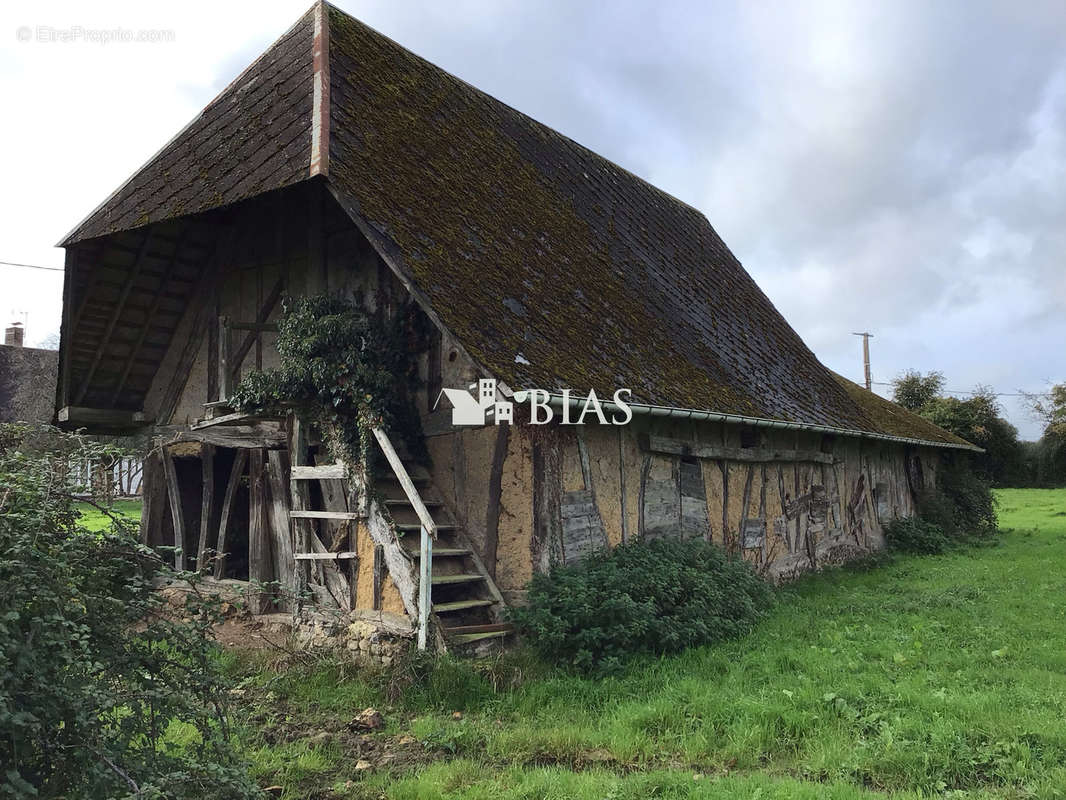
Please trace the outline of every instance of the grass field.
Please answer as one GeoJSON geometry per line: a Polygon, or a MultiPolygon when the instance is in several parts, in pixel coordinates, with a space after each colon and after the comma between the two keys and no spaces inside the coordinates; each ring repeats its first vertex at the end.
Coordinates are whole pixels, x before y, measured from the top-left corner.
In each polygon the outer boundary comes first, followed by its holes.
{"type": "Polygon", "coordinates": [[[278,672],[246,660],[232,664],[246,676],[242,701],[243,741],[260,782],[283,786],[284,797],[503,798],[1035,798],[1066,797],[1066,490],[1007,490],[1000,492],[1002,542],[935,557],[902,557],[866,571],[841,570],[807,579],[784,590],[771,618],[744,640],[633,664],[621,677],[585,680],[518,654],[496,664],[476,665],[444,661],[425,682],[388,703],[380,679],[324,661],[278,672]],[[359,736],[346,726],[368,704],[384,711],[388,726],[380,733],[359,736]]]}
{"type": "MultiPolygon", "coordinates": [[[[107,528],[111,521],[108,516],[89,503],[80,502],[77,506],[80,515],[79,524],[89,530],[95,531],[107,528]]],[[[112,512],[118,516],[128,519],[132,522],[139,521],[141,514],[142,504],[140,500],[116,500],[112,507],[112,512]]]]}

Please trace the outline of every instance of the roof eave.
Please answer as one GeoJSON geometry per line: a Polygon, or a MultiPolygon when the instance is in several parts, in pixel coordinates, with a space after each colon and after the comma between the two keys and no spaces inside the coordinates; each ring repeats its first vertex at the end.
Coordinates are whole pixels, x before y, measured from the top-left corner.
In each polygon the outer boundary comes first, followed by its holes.
{"type": "MultiPolygon", "coordinates": [[[[944,448],[984,453],[984,449],[970,443],[957,443],[923,439],[849,428],[748,416],[697,409],[636,403],[626,403],[627,407],[637,414],[746,425],[758,427],[792,430],[799,430],[921,446],[944,448]]],[[[566,400],[572,407],[581,407],[583,400],[542,389],[549,397],[549,404],[558,407],[566,400]]],[[[621,409],[614,401],[600,401],[604,408],[621,409]]]]}

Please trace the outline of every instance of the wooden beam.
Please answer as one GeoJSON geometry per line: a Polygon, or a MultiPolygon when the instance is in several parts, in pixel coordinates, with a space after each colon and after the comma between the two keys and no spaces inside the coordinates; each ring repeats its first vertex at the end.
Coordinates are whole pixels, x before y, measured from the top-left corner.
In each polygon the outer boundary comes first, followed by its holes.
{"type": "MultiPolygon", "coordinates": [[[[290,510],[306,510],[310,504],[308,487],[296,480],[296,471],[301,469],[306,460],[307,440],[303,422],[297,414],[289,414],[289,435],[288,439],[290,459],[290,510]]],[[[311,522],[304,520],[293,520],[294,545],[297,555],[311,553],[310,538],[312,534],[311,522]]],[[[318,576],[320,572],[311,564],[297,564],[295,579],[298,583],[298,594],[310,588],[312,575],[318,576]]]]}
{"type": "Polygon", "coordinates": [[[174,545],[175,549],[174,562],[175,569],[181,571],[186,568],[187,558],[184,550],[185,544],[185,526],[182,499],[173,458],[168,449],[164,447],[160,449],[167,490],[167,495],[170,508],[174,532],[174,545]]]}
{"type": "Polygon", "coordinates": [[[381,610],[382,606],[384,581],[386,568],[384,554],[384,547],[381,545],[375,545],[373,559],[373,587],[372,608],[377,611],[381,610]]]}
{"type": "Polygon", "coordinates": [[[154,234],[155,228],[149,225],[145,233],[134,262],[126,276],[123,288],[117,301],[114,305],[104,333],[98,346],[92,363],[84,379],[74,404],[80,404],[85,398],[97,369],[111,340],[116,323],[123,311],[131,289],[143,265],[145,254],[154,234]]]}
{"type": "Polygon", "coordinates": [[[225,492],[218,531],[216,549],[217,553],[214,563],[214,576],[218,579],[223,578],[227,553],[225,549],[228,528],[236,494],[247,460],[247,450],[239,449],[236,453],[225,492]]]}
{"type": "MultiPolygon", "coordinates": [[[[290,494],[285,475],[286,470],[283,461],[283,451],[274,450],[267,453],[267,472],[270,497],[271,521],[271,528],[273,535],[272,550],[274,557],[275,576],[287,594],[294,595],[298,589],[295,583],[295,563],[290,520],[290,494]]],[[[286,605],[290,598],[285,596],[286,605]]]]}
{"type": "Polygon", "coordinates": [[[345,560],[358,559],[358,553],[351,551],[345,551],[341,552],[313,553],[295,553],[295,560],[345,560]]]}
{"type": "MultiPolygon", "coordinates": [[[[206,444],[201,447],[201,475],[202,483],[200,529],[196,563],[197,571],[204,574],[206,565],[205,559],[207,554],[210,535],[213,530],[212,524],[214,513],[214,469],[215,449],[213,445],[206,444]]],[[[217,549],[217,537],[215,543],[217,549]]]]}
{"type": "MultiPolygon", "coordinates": [[[[249,580],[254,583],[264,583],[272,579],[270,544],[270,539],[268,535],[266,478],[265,473],[265,450],[251,450],[249,459],[249,580]]],[[[269,601],[267,592],[258,592],[251,597],[251,610],[253,614],[263,613],[269,601]]]]}
{"type": "Polygon", "coordinates": [[[132,427],[149,424],[143,412],[114,409],[104,409],[75,406],[67,406],[60,409],[57,413],[57,418],[59,422],[75,424],[98,425],[103,425],[119,427],[132,427]]]}
{"type": "MultiPolygon", "coordinates": [[[[348,580],[343,576],[334,560],[329,559],[316,562],[321,565],[326,588],[341,609],[345,611],[352,610],[351,598],[352,594],[348,580]]],[[[326,554],[330,552],[324,545],[317,534],[310,532],[310,552],[317,554],[326,554]]]]}
{"type": "Polygon", "coordinates": [[[286,447],[286,437],[277,421],[263,421],[248,425],[235,425],[211,427],[191,430],[176,426],[162,426],[156,429],[159,436],[168,437],[165,443],[197,442],[230,448],[261,449],[277,449],[286,447]]]}
{"type": "Polygon", "coordinates": [[[70,402],[70,380],[71,352],[74,338],[73,321],[74,316],[73,299],[78,259],[76,249],[72,246],[65,249],[65,258],[63,296],[63,305],[60,342],[61,346],[60,374],[55,401],[55,409],[66,407],[70,402]]]}
{"type": "MultiPolygon", "coordinates": [[[[343,478],[320,478],[319,481],[324,507],[327,513],[343,514],[346,518],[350,512],[362,519],[364,515],[350,508],[346,482],[343,478]]],[[[333,527],[330,537],[326,538],[326,528],[324,522],[322,527],[323,539],[329,550],[334,551],[344,547],[353,552],[358,552],[357,523],[352,519],[344,519],[341,523],[333,527]]],[[[357,608],[357,590],[358,564],[357,560],[349,560],[346,575],[342,579],[348,590],[346,597],[348,607],[357,608]]],[[[323,454],[319,454],[314,457],[319,468],[336,466],[325,462],[328,457],[323,454]]],[[[342,581],[337,581],[338,587],[342,581]]]]}
{"type": "Polygon", "coordinates": [[[234,238],[233,228],[225,233],[220,233],[224,238],[212,258],[205,262],[196,291],[187,302],[184,314],[175,329],[175,335],[182,330],[183,323],[188,319],[189,323],[185,341],[182,345],[177,361],[159,403],[157,417],[163,424],[168,423],[173,415],[205,336],[211,313],[214,307],[213,299],[217,288],[217,283],[225,261],[232,249],[234,238]]]}
{"type": "Polygon", "coordinates": [[[165,503],[167,487],[159,450],[153,450],[143,460],[141,488],[143,506],[140,523],[140,543],[150,546],[158,546],[161,542],[161,532],[162,514],[165,503]]]}
{"type": "Polygon", "coordinates": [[[356,520],[360,518],[360,514],[356,512],[326,511],[308,510],[293,510],[288,513],[292,519],[320,519],[346,521],[356,520]]]}
{"type": "Polygon", "coordinates": [[[218,378],[219,387],[218,400],[228,400],[232,393],[231,344],[231,328],[228,316],[220,314],[217,319],[218,337],[218,349],[217,360],[219,373],[218,378]]]}
{"type": "Polygon", "coordinates": [[[342,463],[335,463],[312,466],[292,466],[290,478],[294,480],[313,480],[340,479],[342,480],[346,478],[346,466],[342,463]]]}
{"type": "Polygon", "coordinates": [[[503,468],[508,448],[510,425],[498,425],[488,486],[488,506],[486,515],[484,547],[484,560],[490,576],[495,577],[498,545],[498,529],[501,505],[503,468]]]}
{"type": "Polygon", "coordinates": [[[175,245],[175,249],[168,269],[159,284],[146,313],[145,320],[137,340],[130,352],[115,388],[111,401],[112,406],[116,401],[125,387],[131,370],[142,347],[158,311],[165,290],[170,279],[169,272],[177,258],[178,252],[193,225],[189,224],[184,228],[175,245]]]}
{"type": "MultiPolygon", "coordinates": [[[[285,286],[285,278],[283,276],[278,278],[257,314],[255,325],[264,324],[280,298],[285,286]]],[[[254,330],[249,332],[234,354],[228,367],[230,376],[234,376],[240,367],[245,357],[255,343],[258,337],[258,332],[254,330]]]]}
{"type": "Polygon", "coordinates": [[[779,449],[763,447],[741,448],[694,442],[647,434],[640,434],[638,438],[641,448],[646,451],[687,457],[755,463],[774,462],[810,462],[826,464],[834,464],[834,455],[817,451],[789,449],[779,449]]]}

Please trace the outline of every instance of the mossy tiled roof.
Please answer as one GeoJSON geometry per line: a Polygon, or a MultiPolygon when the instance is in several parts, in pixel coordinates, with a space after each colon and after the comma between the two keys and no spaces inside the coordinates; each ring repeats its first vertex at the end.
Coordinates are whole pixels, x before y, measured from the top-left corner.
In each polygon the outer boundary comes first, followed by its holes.
{"type": "Polygon", "coordinates": [[[207,211],[307,179],[311,139],[313,15],[309,10],[301,19],[213,100],[206,108],[61,242],[62,246],[163,220],[207,211]]]}
{"type": "Polygon", "coordinates": [[[630,388],[635,401],[946,442],[953,437],[902,409],[892,412],[861,396],[821,364],[742,267],[702,214],[584,147],[440,69],[339,10],[323,4],[312,9],[289,34],[256,62],[269,83],[240,81],[216,101],[246,120],[191,126],[71,238],[84,237],[178,213],[198,211],[312,176],[307,164],[314,125],[328,148],[328,167],[321,171],[338,200],[482,366],[514,388],[572,389],[610,395],[617,388],[630,388]],[[222,152],[228,167],[166,168],[169,163],[192,164],[231,125],[257,150],[231,146],[222,152]],[[314,69],[310,57],[314,29],[322,32],[327,59],[319,65],[325,106],[317,117],[310,104],[314,69]],[[151,187],[168,201],[151,205],[139,187],[151,187]]]}

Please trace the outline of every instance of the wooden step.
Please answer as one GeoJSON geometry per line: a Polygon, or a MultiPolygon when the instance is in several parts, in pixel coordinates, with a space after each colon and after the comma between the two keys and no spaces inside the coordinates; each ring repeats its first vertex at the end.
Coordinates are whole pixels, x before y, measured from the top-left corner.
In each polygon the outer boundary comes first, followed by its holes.
{"type": "Polygon", "coordinates": [[[360,514],[353,512],[325,511],[309,510],[293,510],[288,513],[292,519],[322,519],[343,520],[347,521],[360,519],[360,514]]]}
{"type": "Polygon", "coordinates": [[[502,638],[511,635],[511,631],[492,631],[494,632],[463,634],[448,637],[448,641],[454,644],[467,644],[484,640],[502,638]]]}
{"type": "Polygon", "coordinates": [[[450,585],[476,582],[485,580],[484,576],[477,574],[459,574],[455,575],[433,575],[431,583],[435,586],[442,585],[450,585]]]}
{"type": "MultiPolygon", "coordinates": [[[[399,499],[386,499],[384,503],[386,507],[395,508],[411,508],[412,506],[411,502],[405,498],[401,498],[399,499]]],[[[428,508],[442,507],[443,505],[442,501],[428,500],[423,498],[423,504],[428,508]]]]}
{"type": "MultiPolygon", "coordinates": [[[[412,483],[416,486],[428,486],[431,482],[429,476],[423,475],[410,475],[412,483]]],[[[398,479],[390,469],[385,469],[380,472],[379,481],[389,481],[395,483],[399,483],[398,479]]]]}
{"type": "MultiPolygon", "coordinates": [[[[422,523],[396,523],[397,530],[402,533],[416,533],[422,529],[422,523]]],[[[437,528],[438,531],[445,530],[455,530],[455,526],[451,523],[438,523],[437,528]]]]}
{"type": "Polygon", "coordinates": [[[246,425],[254,422],[271,419],[282,419],[279,417],[272,417],[264,415],[258,415],[242,412],[233,412],[195,422],[190,426],[190,430],[197,430],[222,425],[236,425],[241,424],[246,425]]]}
{"type": "Polygon", "coordinates": [[[511,623],[491,623],[487,624],[481,624],[447,627],[443,629],[444,634],[450,637],[456,635],[498,632],[510,633],[514,631],[514,625],[511,623]]]}
{"type": "MultiPolygon", "coordinates": [[[[432,553],[432,557],[459,557],[469,555],[472,551],[468,548],[462,548],[434,547],[432,553]]],[[[409,550],[408,553],[411,558],[418,558],[422,557],[420,551],[409,550]]]]}
{"type": "Polygon", "coordinates": [[[351,551],[331,553],[333,552],[322,553],[298,553],[294,555],[295,560],[339,560],[358,559],[358,553],[351,551]]]}
{"type": "Polygon", "coordinates": [[[335,463],[313,466],[292,466],[290,470],[290,478],[294,480],[311,480],[344,479],[347,477],[346,466],[342,463],[335,463]]]}
{"type": "Polygon", "coordinates": [[[495,601],[491,600],[476,599],[474,600],[465,600],[439,604],[434,604],[432,608],[434,613],[438,614],[456,612],[470,609],[487,607],[493,605],[495,601]]]}

